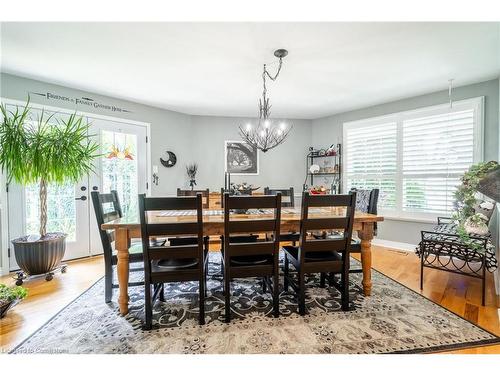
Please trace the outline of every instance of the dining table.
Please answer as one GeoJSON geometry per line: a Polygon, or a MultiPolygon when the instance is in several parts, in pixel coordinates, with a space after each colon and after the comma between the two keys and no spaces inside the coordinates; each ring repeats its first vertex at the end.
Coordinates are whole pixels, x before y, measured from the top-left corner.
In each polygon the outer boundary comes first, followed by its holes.
{"type": "MultiPolygon", "coordinates": [[[[118,301],[120,313],[125,316],[128,312],[129,297],[128,293],[129,273],[129,247],[133,239],[141,238],[141,227],[139,218],[135,215],[125,216],[101,225],[102,230],[115,230],[115,246],[117,258],[117,272],[119,288],[119,294],[118,301]]],[[[357,234],[361,242],[362,283],[364,296],[370,296],[372,287],[371,274],[372,255],[371,250],[371,242],[374,236],[374,224],[384,220],[383,216],[355,211],[353,229],[357,234]]],[[[203,231],[205,236],[219,236],[224,234],[224,211],[215,209],[203,210],[203,231]]],[[[148,222],[163,223],[188,222],[196,220],[196,211],[154,211],[148,213],[148,222]]],[[[281,215],[280,229],[281,233],[292,232],[300,232],[301,212],[299,207],[293,208],[282,208],[281,215]]],[[[315,208],[309,210],[309,217],[324,218],[343,215],[339,206],[329,208],[315,208]]],[[[234,214],[235,219],[244,220],[257,220],[272,217],[273,213],[265,210],[254,210],[244,213],[234,214]]]]}

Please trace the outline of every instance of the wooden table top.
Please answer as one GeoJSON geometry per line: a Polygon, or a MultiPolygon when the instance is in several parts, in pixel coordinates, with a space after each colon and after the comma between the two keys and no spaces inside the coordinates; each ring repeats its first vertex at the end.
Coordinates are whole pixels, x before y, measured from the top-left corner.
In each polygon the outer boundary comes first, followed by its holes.
{"type": "MultiPolygon", "coordinates": [[[[157,211],[148,213],[150,223],[192,222],[196,219],[195,212],[179,211],[176,215],[176,211],[157,211]]],[[[102,229],[108,230],[121,228],[132,229],[136,229],[140,228],[140,222],[138,217],[122,217],[122,218],[103,224],[102,229]]],[[[345,209],[336,207],[337,208],[310,208],[309,213],[309,218],[324,218],[338,216],[342,216],[345,209]]],[[[300,222],[301,216],[300,208],[282,208],[281,215],[281,224],[296,224],[300,222]]],[[[224,216],[222,210],[204,210],[203,219],[204,225],[211,225],[209,224],[219,225],[224,223],[224,216]]],[[[240,220],[260,220],[272,218],[274,214],[265,212],[254,212],[245,214],[231,214],[231,219],[240,220]]],[[[354,223],[373,222],[379,222],[384,220],[383,216],[365,213],[357,211],[355,213],[354,223]]]]}

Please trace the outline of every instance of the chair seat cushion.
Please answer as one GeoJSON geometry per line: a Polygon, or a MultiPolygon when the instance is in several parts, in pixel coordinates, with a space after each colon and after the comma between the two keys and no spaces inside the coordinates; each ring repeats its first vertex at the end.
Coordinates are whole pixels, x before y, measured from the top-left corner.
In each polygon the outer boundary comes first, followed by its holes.
{"type": "MultiPolygon", "coordinates": [[[[342,260],[342,256],[335,251],[323,251],[319,252],[307,252],[305,256],[305,260],[310,262],[319,261],[337,261],[342,260]]],[[[284,251],[297,260],[299,260],[298,256],[298,252],[299,248],[292,246],[284,246],[283,249],[284,251]]]]}
{"type": "Polygon", "coordinates": [[[355,252],[357,253],[361,252],[361,241],[362,240],[353,238],[351,241],[351,252],[355,252]]]}
{"type": "MultiPolygon", "coordinates": [[[[197,245],[198,241],[198,237],[172,237],[168,239],[171,246],[178,246],[193,245],[197,245]]],[[[204,236],[204,241],[208,241],[208,236],[204,236]]]]}
{"type": "Polygon", "coordinates": [[[280,233],[280,241],[283,242],[298,242],[300,238],[300,234],[298,233],[280,233]]]}
{"type": "Polygon", "coordinates": [[[238,266],[246,266],[259,265],[272,264],[272,257],[267,255],[256,255],[252,256],[236,256],[231,258],[231,265],[238,266]]]}
{"type": "MultiPolygon", "coordinates": [[[[271,255],[249,255],[247,256],[235,256],[231,257],[230,262],[231,260],[231,265],[236,266],[246,266],[259,265],[272,264],[273,260],[271,255]]],[[[225,250],[221,249],[222,256],[224,259],[224,251],[225,250]]]]}
{"type": "Polygon", "coordinates": [[[198,265],[198,260],[194,258],[189,258],[185,259],[171,259],[157,260],[152,262],[152,272],[159,272],[172,271],[184,269],[193,268],[198,265]]]}

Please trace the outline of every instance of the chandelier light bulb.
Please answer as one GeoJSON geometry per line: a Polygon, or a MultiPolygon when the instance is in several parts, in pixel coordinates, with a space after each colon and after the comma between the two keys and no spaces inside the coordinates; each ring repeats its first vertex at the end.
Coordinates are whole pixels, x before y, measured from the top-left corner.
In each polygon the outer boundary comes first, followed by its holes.
{"type": "Polygon", "coordinates": [[[247,123],[246,126],[246,130],[249,131],[251,130],[252,126],[250,123],[247,123]]]}
{"type": "Polygon", "coordinates": [[[260,136],[264,137],[265,135],[265,131],[263,130],[260,131],[260,136]]]}
{"type": "Polygon", "coordinates": [[[281,128],[277,130],[277,134],[280,135],[282,135],[283,131],[281,128]]]}
{"type": "Polygon", "coordinates": [[[267,130],[270,126],[270,122],[269,120],[265,120],[264,122],[264,126],[267,130]]]}
{"type": "Polygon", "coordinates": [[[284,122],[283,121],[280,125],[280,129],[281,131],[285,130],[286,126],[286,123],[284,122]]]}

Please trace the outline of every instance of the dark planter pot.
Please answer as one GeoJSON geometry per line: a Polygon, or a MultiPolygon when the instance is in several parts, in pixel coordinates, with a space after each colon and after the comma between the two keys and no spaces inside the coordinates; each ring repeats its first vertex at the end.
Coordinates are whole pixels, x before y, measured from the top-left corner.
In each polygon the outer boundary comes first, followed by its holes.
{"type": "Polygon", "coordinates": [[[35,275],[46,274],[58,268],[65,253],[65,240],[67,236],[65,233],[49,233],[45,236],[35,241],[28,241],[28,236],[18,238],[12,241],[14,246],[14,250],[16,261],[20,268],[28,275],[35,275]]]}
{"type": "Polygon", "coordinates": [[[10,301],[0,305],[0,319],[4,318],[7,313],[9,309],[13,308],[20,300],[19,299],[15,299],[15,300],[10,301]]]}

